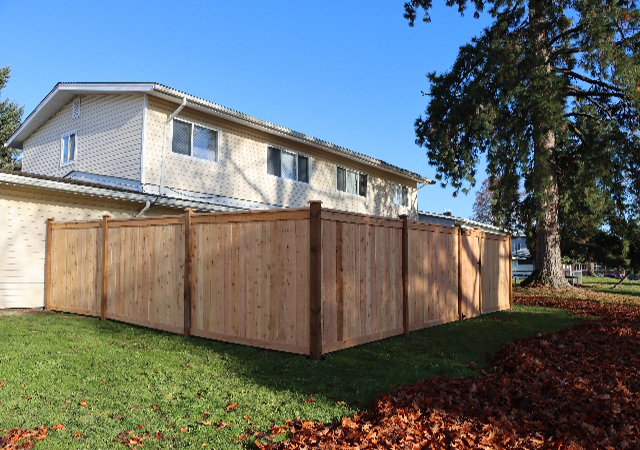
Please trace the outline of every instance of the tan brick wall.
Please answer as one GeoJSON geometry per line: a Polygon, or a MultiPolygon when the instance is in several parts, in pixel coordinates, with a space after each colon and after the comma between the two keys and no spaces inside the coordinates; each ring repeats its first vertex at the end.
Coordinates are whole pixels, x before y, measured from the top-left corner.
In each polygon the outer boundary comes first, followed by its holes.
{"type": "Polygon", "coordinates": [[[136,180],[140,180],[140,155],[142,143],[142,117],[144,96],[140,94],[134,95],[100,95],[80,96],[81,103],[80,114],[77,119],[72,118],[72,101],[67,104],[25,141],[23,151],[23,171],[54,176],[64,176],[73,170],[136,180]],[[61,143],[61,135],[77,130],[77,149],[76,162],[62,167],[60,163],[61,143]]]}
{"type": "MultiPolygon", "coordinates": [[[[274,136],[224,119],[215,117],[186,107],[177,117],[218,130],[219,147],[218,162],[214,163],[172,154],[171,149],[171,127],[168,128],[165,187],[192,192],[211,194],[276,206],[289,207],[306,206],[309,200],[322,200],[323,207],[376,215],[396,217],[400,214],[409,212],[412,217],[417,218],[416,183],[403,178],[286,138],[274,136]],[[311,184],[306,184],[267,175],[267,148],[270,144],[311,156],[311,184]],[[368,194],[366,198],[337,191],[336,184],[336,164],[357,170],[368,174],[368,194]],[[391,198],[393,182],[409,185],[410,210],[392,204],[391,198]]],[[[144,179],[146,183],[156,186],[160,185],[163,124],[167,117],[176,109],[177,105],[149,96],[145,127],[144,179]]]]}

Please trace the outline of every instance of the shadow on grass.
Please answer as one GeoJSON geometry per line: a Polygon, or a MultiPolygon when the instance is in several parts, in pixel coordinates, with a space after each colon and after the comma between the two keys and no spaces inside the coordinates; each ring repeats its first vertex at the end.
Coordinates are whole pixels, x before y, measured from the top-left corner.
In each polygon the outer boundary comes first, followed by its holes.
{"type": "Polygon", "coordinates": [[[484,355],[511,341],[532,336],[537,333],[554,331],[578,323],[579,319],[571,317],[565,311],[543,308],[517,307],[515,311],[505,311],[459,322],[451,323],[413,332],[408,336],[400,336],[359,346],[325,355],[325,361],[311,361],[302,356],[200,339],[191,339],[188,345],[220,354],[227,362],[227,368],[234,372],[236,376],[270,388],[292,390],[309,397],[326,400],[330,402],[342,401],[357,408],[374,400],[378,393],[392,391],[398,386],[413,383],[421,379],[435,376],[460,377],[476,375],[487,369],[484,355]]]}

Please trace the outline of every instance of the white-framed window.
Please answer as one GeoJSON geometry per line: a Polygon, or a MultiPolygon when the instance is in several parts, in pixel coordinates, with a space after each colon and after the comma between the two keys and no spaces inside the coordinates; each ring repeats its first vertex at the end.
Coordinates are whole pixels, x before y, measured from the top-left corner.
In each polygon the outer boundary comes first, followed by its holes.
{"type": "Polygon", "coordinates": [[[408,187],[397,184],[392,184],[392,200],[393,204],[408,207],[408,187]]]}
{"type": "Polygon", "coordinates": [[[210,128],[205,127],[181,120],[173,119],[172,153],[214,162],[218,160],[218,131],[210,128]]]}
{"type": "Polygon", "coordinates": [[[310,160],[309,156],[304,155],[294,152],[274,147],[267,147],[267,174],[296,181],[304,183],[310,183],[310,160]]]}
{"type": "Polygon", "coordinates": [[[76,158],[77,148],[77,131],[72,131],[61,136],[61,158],[60,156],[61,165],[65,165],[74,163],[76,158]]]}
{"type": "Polygon", "coordinates": [[[367,193],[368,175],[345,167],[337,166],[337,190],[339,191],[361,196],[366,197],[367,193]]]}

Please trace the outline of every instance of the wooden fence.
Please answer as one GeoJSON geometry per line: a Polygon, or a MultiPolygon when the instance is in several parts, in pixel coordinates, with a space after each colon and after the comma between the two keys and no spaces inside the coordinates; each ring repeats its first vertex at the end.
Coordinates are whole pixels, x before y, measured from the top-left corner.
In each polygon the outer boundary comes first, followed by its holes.
{"type": "Polygon", "coordinates": [[[410,221],[404,216],[397,220],[322,209],[319,202],[311,202],[310,208],[243,212],[198,214],[188,210],[184,215],[112,220],[106,215],[102,221],[56,222],[49,218],[47,230],[46,309],[97,316],[167,331],[278,350],[310,355],[317,360],[325,353],[435,325],[511,307],[511,237],[410,221]]]}

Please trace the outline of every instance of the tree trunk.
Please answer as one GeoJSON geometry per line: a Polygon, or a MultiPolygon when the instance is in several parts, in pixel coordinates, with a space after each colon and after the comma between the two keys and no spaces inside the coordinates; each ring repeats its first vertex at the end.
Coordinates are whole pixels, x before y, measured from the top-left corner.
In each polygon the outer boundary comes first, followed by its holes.
{"type": "Polygon", "coordinates": [[[560,246],[560,235],[558,214],[559,198],[557,180],[557,170],[555,154],[555,133],[550,130],[539,136],[538,142],[534,143],[534,176],[536,180],[536,188],[543,191],[538,193],[536,224],[536,239],[535,250],[536,266],[534,271],[522,284],[523,286],[540,285],[550,286],[557,289],[571,287],[563,273],[560,246]]]}
{"type": "Polygon", "coordinates": [[[591,261],[587,263],[587,270],[585,274],[584,275],[593,277],[597,276],[596,272],[595,271],[595,263],[591,261]]]}
{"type": "MultiPolygon", "coordinates": [[[[560,236],[558,212],[559,206],[559,198],[557,176],[556,136],[553,126],[547,123],[549,116],[545,104],[539,101],[532,103],[534,162],[533,168],[534,194],[536,209],[536,267],[534,272],[521,284],[525,286],[536,285],[550,286],[557,289],[571,287],[563,273],[560,246],[560,236]]],[[[544,0],[530,0],[530,6],[534,12],[532,22],[533,40],[538,44],[534,51],[542,71],[532,79],[532,90],[549,93],[548,77],[553,76],[550,64],[548,62],[547,36],[544,26],[546,15],[544,0]]]]}

